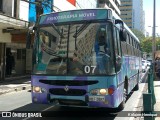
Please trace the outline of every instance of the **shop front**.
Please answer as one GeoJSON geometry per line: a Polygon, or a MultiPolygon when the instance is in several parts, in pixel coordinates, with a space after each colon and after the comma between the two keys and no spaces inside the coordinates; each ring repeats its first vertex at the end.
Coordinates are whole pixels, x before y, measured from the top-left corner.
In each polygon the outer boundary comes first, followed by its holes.
{"type": "Polygon", "coordinates": [[[10,77],[16,76],[20,76],[25,75],[26,51],[26,35],[28,26],[28,22],[24,21],[22,21],[11,18],[9,20],[9,17],[0,15],[0,19],[1,18],[5,19],[2,21],[0,21],[0,81],[10,77]],[[12,19],[12,22],[11,20],[12,19]]]}

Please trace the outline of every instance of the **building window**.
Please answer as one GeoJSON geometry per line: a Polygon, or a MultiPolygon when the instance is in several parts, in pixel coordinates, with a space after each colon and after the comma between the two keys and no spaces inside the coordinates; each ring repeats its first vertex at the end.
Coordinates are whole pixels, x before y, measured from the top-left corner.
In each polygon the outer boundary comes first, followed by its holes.
{"type": "Polygon", "coordinates": [[[2,11],[3,5],[3,0],[0,0],[0,11],[2,11]]]}
{"type": "Polygon", "coordinates": [[[26,50],[24,49],[17,49],[17,60],[25,59],[26,57],[26,50]]]}

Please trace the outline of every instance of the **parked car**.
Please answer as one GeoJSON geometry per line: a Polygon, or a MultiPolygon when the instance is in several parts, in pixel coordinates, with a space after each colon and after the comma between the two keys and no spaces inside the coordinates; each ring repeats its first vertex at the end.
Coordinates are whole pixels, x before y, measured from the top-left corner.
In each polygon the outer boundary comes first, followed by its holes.
{"type": "Polygon", "coordinates": [[[142,73],[145,73],[147,68],[145,64],[143,62],[142,64],[142,73]]]}
{"type": "Polygon", "coordinates": [[[148,60],[142,60],[142,71],[143,73],[146,72],[147,68],[147,64],[148,66],[147,61],[148,60]]]}
{"type": "Polygon", "coordinates": [[[148,63],[147,65],[147,60],[142,60],[142,63],[145,64],[143,65],[147,67],[148,63]]]}
{"type": "Polygon", "coordinates": [[[151,62],[149,61],[147,61],[147,66],[150,66],[151,64],[151,62]]]}

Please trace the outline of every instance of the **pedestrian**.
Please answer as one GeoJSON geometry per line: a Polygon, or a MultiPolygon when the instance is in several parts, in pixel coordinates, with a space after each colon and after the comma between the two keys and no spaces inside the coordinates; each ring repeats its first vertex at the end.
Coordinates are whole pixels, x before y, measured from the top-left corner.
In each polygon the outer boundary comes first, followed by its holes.
{"type": "Polygon", "coordinates": [[[156,59],[155,64],[155,70],[157,77],[159,77],[160,79],[160,58],[156,58],[155,61],[156,59]]]}
{"type": "Polygon", "coordinates": [[[108,42],[107,37],[107,32],[105,26],[100,26],[99,30],[98,31],[97,39],[95,43],[95,49],[96,55],[96,59],[100,75],[101,74],[105,74],[109,72],[109,70],[107,66],[108,62],[109,64],[110,55],[110,51],[108,42]]]}
{"type": "Polygon", "coordinates": [[[15,62],[14,57],[11,52],[6,56],[6,73],[7,75],[11,75],[12,73],[12,71],[15,66],[15,62]]]}

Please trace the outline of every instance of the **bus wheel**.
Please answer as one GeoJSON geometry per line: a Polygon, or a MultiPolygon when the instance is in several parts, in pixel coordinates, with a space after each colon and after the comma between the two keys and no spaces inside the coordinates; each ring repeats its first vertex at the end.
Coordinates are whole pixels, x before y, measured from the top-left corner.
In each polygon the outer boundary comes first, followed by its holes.
{"type": "Polygon", "coordinates": [[[137,83],[134,89],[135,91],[139,90],[139,83],[137,83]]]}
{"type": "Polygon", "coordinates": [[[124,87],[123,96],[123,100],[118,107],[118,110],[123,110],[125,106],[125,104],[127,97],[127,92],[125,88],[124,87]]]}
{"type": "Polygon", "coordinates": [[[137,83],[135,87],[134,86],[134,91],[140,90],[139,89],[139,75],[138,73],[137,82],[137,83]]]}

